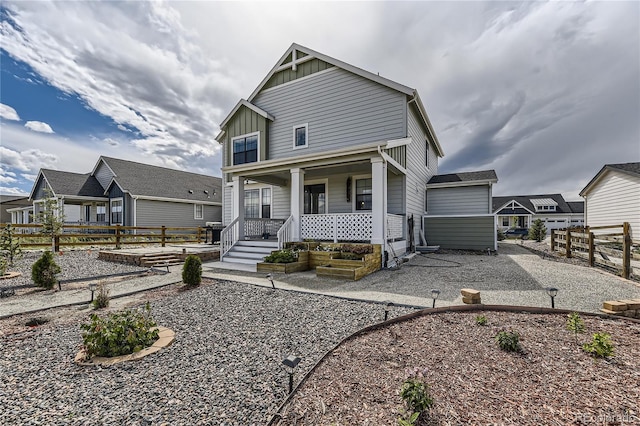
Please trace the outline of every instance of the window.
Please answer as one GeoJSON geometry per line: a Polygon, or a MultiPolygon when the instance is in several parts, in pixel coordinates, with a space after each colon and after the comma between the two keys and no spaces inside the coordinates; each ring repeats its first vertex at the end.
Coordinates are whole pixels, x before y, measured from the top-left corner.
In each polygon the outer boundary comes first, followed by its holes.
{"type": "Polygon", "coordinates": [[[111,224],[123,224],[123,199],[112,199],[111,202],[111,224]]]}
{"type": "Polygon", "coordinates": [[[304,124],[302,125],[298,125],[293,127],[293,149],[304,148],[308,147],[308,124],[304,124]]]}
{"type": "Polygon", "coordinates": [[[237,165],[242,164],[256,162],[258,159],[258,134],[254,134],[232,140],[233,148],[233,165],[237,165]]]}
{"type": "Polygon", "coordinates": [[[203,219],[203,207],[205,207],[201,204],[194,204],[194,219],[203,219]]]}
{"type": "Polygon", "coordinates": [[[245,212],[245,218],[259,218],[259,209],[260,203],[259,199],[260,197],[260,189],[251,189],[249,190],[245,190],[244,204],[245,212]]]}
{"type": "Polygon", "coordinates": [[[262,190],[261,209],[262,218],[271,218],[271,188],[263,188],[262,190]]]}
{"type": "Polygon", "coordinates": [[[505,216],[503,216],[502,219],[502,226],[505,227],[509,227],[509,217],[505,216]]]}
{"type": "Polygon", "coordinates": [[[96,221],[99,222],[106,222],[106,204],[102,203],[98,203],[96,207],[97,211],[96,221]]]}
{"type": "Polygon", "coordinates": [[[357,179],[356,183],[355,210],[372,210],[372,181],[371,177],[366,179],[357,179]]]}

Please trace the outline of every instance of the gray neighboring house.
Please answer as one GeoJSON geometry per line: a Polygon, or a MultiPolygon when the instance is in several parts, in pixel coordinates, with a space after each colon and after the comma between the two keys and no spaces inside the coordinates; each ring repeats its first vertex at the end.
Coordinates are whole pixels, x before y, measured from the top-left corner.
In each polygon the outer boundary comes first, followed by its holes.
{"type": "Polygon", "coordinates": [[[493,198],[493,210],[496,216],[496,222],[497,228],[503,231],[513,228],[530,228],[533,222],[538,219],[542,220],[549,235],[552,229],[560,229],[570,227],[584,227],[584,201],[573,201],[567,202],[561,194],[537,194],[533,195],[499,196],[493,198]]]}
{"type": "Polygon", "coordinates": [[[14,195],[0,195],[0,223],[12,223],[17,224],[30,223],[32,211],[32,204],[29,200],[29,197],[25,195],[14,196],[14,195]]]}
{"type": "Polygon", "coordinates": [[[67,223],[95,224],[101,225],[146,226],[188,227],[203,226],[208,222],[221,222],[221,178],[213,177],[109,157],[101,156],[97,162],[91,173],[83,174],[46,169],[40,169],[29,198],[32,202],[35,215],[39,212],[45,197],[45,188],[49,188],[52,192],[63,212],[67,223]]]}
{"type": "Polygon", "coordinates": [[[497,250],[495,221],[491,203],[493,186],[498,180],[495,170],[453,173],[433,176],[426,185],[427,193],[426,213],[423,217],[423,226],[427,245],[439,245],[443,248],[454,249],[470,249],[483,250],[489,248],[497,250]]]}
{"type": "Polygon", "coordinates": [[[224,193],[223,204],[222,261],[256,263],[271,249],[280,248],[286,241],[308,240],[369,242],[383,245],[383,251],[401,254],[418,242],[425,206],[426,183],[438,172],[438,159],[444,155],[417,90],[300,45],[292,44],[247,99],[241,99],[222,122],[216,140],[222,145],[224,193]],[[263,237],[270,237],[272,241],[257,241],[263,237]]]}

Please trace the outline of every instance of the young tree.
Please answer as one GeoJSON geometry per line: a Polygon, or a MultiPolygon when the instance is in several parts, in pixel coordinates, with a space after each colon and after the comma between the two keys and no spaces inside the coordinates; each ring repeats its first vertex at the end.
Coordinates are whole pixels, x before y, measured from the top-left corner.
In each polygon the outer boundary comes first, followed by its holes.
{"type": "Polygon", "coordinates": [[[529,238],[538,242],[541,242],[546,236],[547,231],[541,219],[536,219],[529,230],[529,238]]]}
{"type": "Polygon", "coordinates": [[[55,237],[59,236],[64,223],[64,214],[60,210],[57,198],[54,196],[53,191],[49,188],[44,188],[44,201],[38,214],[33,216],[35,222],[42,225],[41,233],[51,238],[52,242],[52,250],[56,252],[55,241],[55,237]]]}
{"type": "Polygon", "coordinates": [[[13,266],[15,260],[19,258],[22,252],[19,241],[15,234],[14,230],[10,223],[8,224],[2,229],[2,233],[0,235],[0,253],[7,261],[9,267],[13,266]]]}

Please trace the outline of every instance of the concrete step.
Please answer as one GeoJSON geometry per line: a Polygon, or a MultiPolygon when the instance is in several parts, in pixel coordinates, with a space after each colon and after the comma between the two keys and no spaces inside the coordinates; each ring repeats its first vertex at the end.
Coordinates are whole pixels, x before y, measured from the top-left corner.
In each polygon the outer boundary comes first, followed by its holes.
{"type": "Polygon", "coordinates": [[[277,250],[278,246],[278,244],[277,240],[241,240],[236,243],[234,247],[237,246],[261,247],[270,247],[274,249],[275,250],[277,250]]]}
{"type": "Polygon", "coordinates": [[[264,257],[271,253],[263,254],[265,253],[237,251],[233,250],[232,250],[228,252],[227,256],[231,255],[230,256],[246,258],[255,259],[258,261],[263,261],[264,257]]]}
{"type": "Polygon", "coordinates": [[[239,257],[228,254],[224,256],[223,261],[224,262],[235,263],[252,264],[254,265],[256,264],[261,260],[253,258],[239,257]]]}
{"type": "Polygon", "coordinates": [[[277,250],[277,247],[274,248],[270,247],[265,247],[245,246],[235,246],[230,250],[236,252],[240,252],[247,253],[245,252],[260,253],[266,255],[270,255],[273,250],[277,250]]]}

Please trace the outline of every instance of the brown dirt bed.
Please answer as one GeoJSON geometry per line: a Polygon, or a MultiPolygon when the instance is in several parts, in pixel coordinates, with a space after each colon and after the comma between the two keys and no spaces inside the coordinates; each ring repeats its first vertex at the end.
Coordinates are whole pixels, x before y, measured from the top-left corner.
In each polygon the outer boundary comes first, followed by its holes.
{"type": "Polygon", "coordinates": [[[283,418],[274,424],[281,425],[397,425],[404,408],[398,391],[411,368],[426,369],[425,380],[430,386],[435,403],[429,420],[421,419],[418,424],[457,425],[461,424],[550,425],[640,425],[640,324],[621,320],[584,316],[586,333],[579,335],[580,347],[566,328],[567,314],[535,314],[487,311],[483,312],[451,312],[423,316],[365,333],[347,341],[328,356],[302,385],[282,411],[283,418]],[[579,348],[597,332],[609,332],[615,345],[616,355],[610,360],[595,360],[579,348]],[[507,353],[498,348],[494,336],[501,330],[518,331],[523,351],[519,353],[507,353]],[[474,321],[477,315],[486,315],[489,325],[479,327],[474,321]]]}

